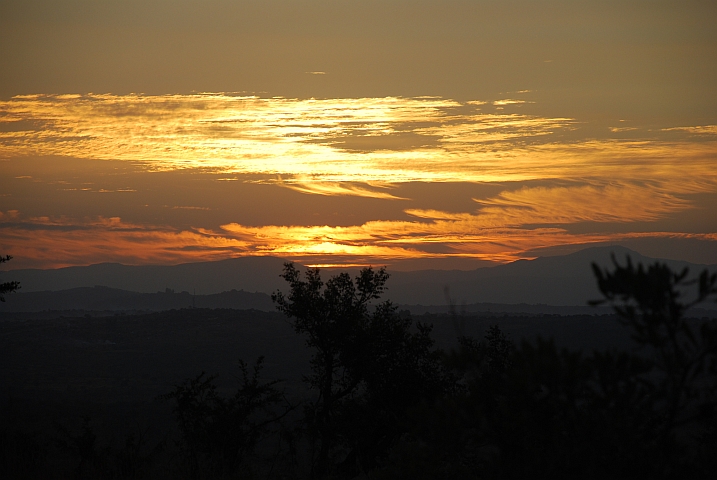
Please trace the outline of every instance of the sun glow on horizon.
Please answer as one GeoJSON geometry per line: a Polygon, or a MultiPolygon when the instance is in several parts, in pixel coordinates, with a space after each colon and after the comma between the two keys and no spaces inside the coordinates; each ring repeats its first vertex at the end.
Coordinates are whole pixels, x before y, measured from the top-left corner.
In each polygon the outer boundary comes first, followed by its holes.
{"type": "MultiPolygon", "coordinates": [[[[345,226],[325,222],[276,223],[269,219],[259,226],[229,218],[211,229],[197,220],[191,227],[127,222],[114,215],[89,218],[25,214],[15,208],[0,209],[2,247],[46,265],[73,265],[107,257],[131,263],[191,261],[250,255],[272,255],[309,259],[311,265],[364,265],[376,261],[429,258],[475,258],[500,263],[517,260],[540,248],[651,237],[716,240],[714,233],[610,230],[598,226],[656,222],[695,208],[694,195],[717,194],[717,136],[714,125],[670,127],[648,132],[635,127],[606,129],[606,137],[578,135],[579,120],[520,113],[529,100],[459,101],[437,97],[320,99],[265,98],[225,94],[161,95],[24,95],[0,102],[0,159],[17,160],[31,156],[129,161],[145,172],[174,171],[199,172],[238,184],[267,184],[314,197],[350,197],[401,204],[402,220],[377,214],[372,220],[345,226]],[[398,192],[401,185],[411,183],[436,184],[448,182],[504,185],[503,191],[474,200],[473,208],[456,211],[417,205],[413,197],[398,192]],[[572,233],[569,226],[581,223],[597,225],[592,232],[572,233]],[[609,135],[626,133],[634,136],[620,139],[609,135]],[[52,263],[53,254],[65,260],[52,263]]],[[[111,189],[82,185],[62,185],[62,191],[138,195],[134,185],[111,189]]],[[[187,212],[211,212],[211,207],[188,203],[166,207],[187,212]]],[[[25,174],[14,178],[37,181],[25,174]]]]}

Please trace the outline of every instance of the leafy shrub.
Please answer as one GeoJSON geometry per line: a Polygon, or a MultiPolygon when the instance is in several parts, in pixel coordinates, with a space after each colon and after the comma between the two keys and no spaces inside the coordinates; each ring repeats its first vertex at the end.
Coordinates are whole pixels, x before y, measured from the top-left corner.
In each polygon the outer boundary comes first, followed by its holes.
{"type": "Polygon", "coordinates": [[[251,458],[259,442],[267,433],[268,427],[286,414],[286,410],[277,413],[274,407],[282,401],[283,395],[275,387],[278,381],[262,383],[259,378],[264,358],[260,356],[250,374],[246,364],[240,360],[241,375],[239,389],[230,397],[221,396],[215,383],[216,376],[206,376],[205,372],[176,386],[174,390],[161,398],[174,401],[173,411],[181,434],[179,445],[184,466],[192,478],[214,478],[233,475],[239,472],[248,476],[251,472],[251,458]]]}

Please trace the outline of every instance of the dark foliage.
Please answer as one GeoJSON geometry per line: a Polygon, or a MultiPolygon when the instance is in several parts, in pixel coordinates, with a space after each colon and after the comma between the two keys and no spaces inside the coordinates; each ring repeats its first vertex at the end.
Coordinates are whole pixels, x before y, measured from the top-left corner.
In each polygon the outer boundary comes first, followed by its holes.
{"type": "MultiPolygon", "coordinates": [[[[129,432],[118,446],[100,440],[94,429],[90,417],[84,416],[78,432],[61,424],[56,425],[58,436],[54,437],[53,442],[58,454],[64,459],[69,470],[73,472],[74,478],[83,479],[101,479],[124,478],[129,479],[150,478],[156,475],[155,466],[158,458],[163,452],[165,448],[165,442],[161,441],[153,446],[148,445],[145,438],[148,429],[129,432]]],[[[53,477],[49,472],[43,472],[39,477],[53,477]]]]}
{"type": "Polygon", "coordinates": [[[248,477],[251,473],[251,458],[259,441],[266,435],[268,426],[278,421],[288,410],[276,411],[274,407],[282,401],[283,397],[280,391],[275,388],[277,381],[262,383],[259,378],[263,360],[260,356],[250,374],[244,361],[240,361],[241,376],[239,388],[230,398],[219,395],[214,376],[205,376],[204,371],[196,377],[185,381],[161,398],[174,401],[173,411],[181,433],[180,452],[184,468],[191,478],[220,478],[241,474],[248,477]]]}
{"type": "Polygon", "coordinates": [[[11,429],[4,425],[0,429],[0,478],[41,478],[48,448],[38,437],[37,432],[28,432],[17,429],[11,429]]]}
{"type": "Polygon", "coordinates": [[[450,383],[440,363],[440,353],[434,349],[430,326],[418,324],[414,330],[412,318],[399,315],[390,301],[370,307],[370,301],[380,298],[389,275],[383,270],[363,269],[355,280],[345,273],[333,277],[324,284],[317,269],[308,269],[304,280],[293,264],[287,263],[283,275],[290,286],[288,297],[278,291],[272,296],[279,309],[292,319],[296,332],[306,336],[307,346],[314,351],[311,361],[312,374],[304,380],[319,394],[306,408],[306,421],[309,434],[317,444],[312,466],[312,476],[317,477],[334,474],[350,477],[359,471],[372,469],[406,429],[405,420],[409,408],[420,401],[441,395],[448,389],[450,383]]]}
{"type": "Polygon", "coordinates": [[[494,325],[481,343],[468,337],[460,340],[461,348],[446,359],[461,377],[459,393],[430,408],[415,411],[413,430],[396,450],[381,474],[384,478],[422,478],[704,478],[713,474],[715,451],[715,389],[717,385],[717,325],[712,321],[699,321],[683,316],[690,306],[714,296],[717,279],[703,272],[696,280],[686,281],[687,271],[676,274],[663,265],[634,267],[629,259],[625,267],[616,264],[613,272],[594,268],[602,294],[613,304],[622,322],[630,328],[638,349],[634,351],[575,352],[557,348],[553,342],[540,339],[515,346],[494,325]],[[698,286],[693,301],[682,302],[683,288],[698,286]]]}
{"type": "Polygon", "coordinates": [[[648,388],[654,423],[654,440],[660,460],[658,464],[664,469],[678,475],[673,466],[706,447],[717,453],[717,442],[706,442],[708,432],[715,430],[717,409],[717,322],[686,318],[686,312],[692,307],[715,297],[717,293],[717,274],[711,274],[705,269],[698,277],[688,280],[688,269],[676,273],[664,264],[657,263],[646,268],[642,265],[634,266],[628,256],[625,266],[620,266],[613,256],[614,272],[605,271],[593,264],[599,287],[607,302],[612,303],[622,322],[631,329],[633,340],[640,346],[640,355],[645,373],[637,378],[648,388]],[[686,442],[685,437],[695,437],[686,442]]]}
{"type": "Polygon", "coordinates": [[[691,280],[687,271],[677,273],[662,265],[636,266],[629,260],[606,270],[593,266],[603,300],[595,303],[612,303],[621,323],[632,333],[633,347],[593,352],[561,349],[552,340],[514,341],[493,324],[481,339],[459,336],[457,349],[445,355],[434,346],[432,327],[413,321],[408,312],[399,312],[388,302],[379,302],[389,275],[383,270],[363,269],[355,279],[344,273],[323,282],[317,269],[301,273],[289,263],[282,274],[289,285],[289,293],[275,292],[273,299],[311,351],[310,372],[304,379],[313,395],[304,405],[304,415],[286,416],[292,409],[274,382],[261,382],[262,357],[251,370],[241,361],[237,390],[225,393],[213,377],[202,374],[182,382],[162,398],[170,401],[180,436],[173,457],[166,456],[158,469],[164,442],[150,449],[143,434],[129,434],[119,446],[100,439],[87,420],[77,429],[59,427],[60,437],[51,444],[35,434],[0,426],[0,476],[10,478],[307,478],[463,479],[486,478],[712,478],[717,465],[717,323],[688,317],[690,307],[717,297],[717,276],[705,272],[691,280]],[[47,451],[59,451],[65,468],[53,473],[47,451]]]}
{"type": "MultiPolygon", "coordinates": [[[[8,282],[0,283],[0,301],[5,302],[4,294],[9,293],[15,292],[15,291],[20,288],[20,283],[16,281],[12,281],[8,282]]],[[[7,262],[13,258],[9,255],[4,256],[0,256],[0,264],[7,262]]]]}

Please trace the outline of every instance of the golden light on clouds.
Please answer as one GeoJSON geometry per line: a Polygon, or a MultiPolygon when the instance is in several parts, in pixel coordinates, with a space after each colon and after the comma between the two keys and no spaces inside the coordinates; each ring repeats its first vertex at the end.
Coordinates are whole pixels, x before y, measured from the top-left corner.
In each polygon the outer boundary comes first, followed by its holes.
{"type": "MultiPolygon", "coordinates": [[[[712,175],[717,142],[659,141],[652,140],[626,141],[585,139],[567,142],[555,140],[556,132],[569,132],[576,122],[568,118],[551,118],[515,113],[481,113],[482,101],[463,102],[431,97],[303,100],[215,94],[151,96],[133,95],[45,95],[17,96],[0,104],[0,157],[9,158],[28,155],[57,155],[84,158],[142,161],[150,169],[205,168],[230,173],[281,176],[284,183],[302,183],[306,187],[308,182],[486,182],[597,176],[654,180],[685,173],[685,162],[694,176],[712,175]]],[[[498,100],[495,104],[512,105],[524,100],[498,100]]],[[[326,187],[312,187],[316,193],[326,194],[326,187]]],[[[367,192],[356,188],[357,196],[367,192]]]]}
{"type": "Polygon", "coordinates": [[[317,182],[310,179],[303,180],[299,179],[293,183],[287,183],[286,186],[291,189],[304,193],[330,196],[335,195],[347,195],[382,199],[405,200],[404,198],[393,195],[384,189],[389,185],[378,185],[369,183],[372,188],[368,188],[349,184],[347,185],[335,182],[317,182]]]}
{"type": "MultiPolygon", "coordinates": [[[[714,125],[669,127],[653,131],[632,127],[612,127],[612,133],[633,135],[630,139],[576,135],[581,123],[577,119],[521,113],[531,101],[519,99],[456,101],[437,97],[329,99],[295,99],[216,94],[148,96],[147,95],[27,95],[0,102],[0,159],[20,159],[32,156],[126,161],[140,164],[143,172],[172,171],[204,172],[233,184],[262,183],[316,197],[343,197],[391,203],[401,215],[377,213],[372,220],[356,222],[276,222],[269,218],[257,225],[226,217],[209,228],[200,216],[192,226],[122,220],[123,216],[27,215],[18,207],[4,207],[0,213],[1,248],[47,267],[108,261],[131,263],[173,263],[248,255],[275,255],[293,258],[315,258],[314,264],[362,264],[393,259],[466,257],[504,262],[521,258],[538,248],[652,237],[717,240],[714,233],[657,230],[633,232],[596,226],[591,233],[573,233],[569,227],[576,224],[607,225],[656,222],[695,208],[693,196],[717,194],[717,142],[714,125]],[[399,188],[408,183],[450,183],[496,184],[502,190],[476,199],[461,210],[425,206],[399,188]]],[[[139,194],[139,188],[131,185],[113,188],[62,183],[52,187],[69,192],[121,193],[130,199],[139,194]]],[[[166,208],[188,214],[209,214],[222,208],[205,206],[193,200],[166,208]]],[[[13,179],[35,182],[31,175],[17,175],[13,179]]]]}
{"type": "Polygon", "coordinates": [[[179,230],[166,226],[150,226],[127,223],[117,217],[107,218],[102,217],[81,219],[38,217],[23,218],[16,212],[0,213],[0,228],[7,222],[15,223],[9,228],[2,228],[3,247],[12,252],[14,257],[25,260],[25,264],[50,268],[106,262],[122,262],[130,264],[165,263],[179,263],[195,260],[218,260],[242,253],[250,246],[240,240],[193,231],[179,230]]]}
{"type": "Polygon", "coordinates": [[[625,222],[654,221],[669,213],[677,212],[690,208],[690,202],[666,192],[664,187],[627,184],[609,184],[602,187],[590,185],[575,187],[552,187],[524,188],[516,191],[504,192],[495,198],[476,201],[482,206],[480,215],[481,223],[497,225],[556,224],[568,224],[578,222],[625,222]]]}
{"type": "Polygon", "coordinates": [[[681,131],[697,135],[717,135],[717,125],[703,125],[701,126],[697,126],[675,127],[663,129],[663,131],[681,131]]]}
{"type": "Polygon", "coordinates": [[[379,221],[348,227],[313,226],[309,227],[276,226],[250,227],[234,224],[225,225],[217,232],[205,229],[181,230],[167,226],[152,226],[129,224],[118,218],[100,218],[77,221],[66,219],[37,218],[19,219],[18,215],[6,212],[0,221],[17,221],[16,227],[3,230],[3,242],[18,257],[32,258],[35,263],[47,267],[60,267],[85,263],[120,262],[129,264],[170,263],[217,260],[231,257],[253,255],[274,255],[289,258],[334,258],[342,265],[389,263],[398,259],[441,258],[472,258],[502,263],[531,257],[527,252],[538,248],[608,242],[640,238],[682,238],[717,241],[717,234],[696,234],[665,232],[594,233],[576,234],[561,228],[484,227],[475,217],[427,222],[395,222],[379,221]]]}
{"type": "Polygon", "coordinates": [[[397,257],[416,257],[439,254],[424,251],[423,247],[430,244],[439,244],[445,248],[440,254],[446,255],[499,256],[503,259],[516,259],[527,250],[553,245],[606,241],[607,235],[574,235],[561,228],[529,228],[530,225],[565,224],[580,222],[633,222],[654,220],[668,213],[676,212],[689,208],[688,202],[650,187],[631,185],[609,185],[601,188],[593,186],[546,188],[525,188],[512,192],[505,192],[496,197],[479,202],[480,208],[474,213],[452,213],[433,210],[405,210],[410,215],[416,217],[419,221],[372,221],[359,226],[340,227],[324,226],[272,226],[250,227],[234,223],[223,225],[222,229],[237,238],[254,245],[261,244],[264,252],[273,254],[294,253],[311,253],[373,256],[386,258],[397,257]]]}

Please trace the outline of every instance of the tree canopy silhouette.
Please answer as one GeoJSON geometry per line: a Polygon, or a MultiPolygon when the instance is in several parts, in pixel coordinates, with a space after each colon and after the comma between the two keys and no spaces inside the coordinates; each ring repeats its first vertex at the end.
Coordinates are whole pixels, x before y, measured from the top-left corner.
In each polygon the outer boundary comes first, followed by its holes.
{"type": "Polygon", "coordinates": [[[612,303],[619,321],[628,328],[635,342],[634,349],[584,352],[560,348],[550,339],[523,340],[516,346],[494,325],[482,341],[461,337],[460,347],[445,359],[460,378],[457,391],[434,406],[414,412],[410,434],[400,441],[377,478],[605,478],[712,478],[717,467],[717,349],[717,322],[712,319],[689,318],[689,308],[717,296],[717,275],[703,272],[691,280],[687,271],[675,272],[663,264],[636,266],[628,259],[625,266],[614,261],[612,269],[593,268],[604,299],[595,303],[612,303]]]}
{"type": "Polygon", "coordinates": [[[173,411],[181,434],[180,451],[190,478],[223,478],[241,474],[251,476],[250,460],[260,440],[267,435],[268,426],[277,422],[293,408],[274,408],[283,400],[283,395],[276,387],[278,381],[262,382],[259,377],[263,366],[264,357],[258,357],[251,374],[245,361],[239,360],[241,375],[238,387],[232,397],[221,396],[215,383],[217,376],[206,376],[204,372],[175,386],[174,390],[159,398],[174,401],[173,411]]]}
{"type": "MultiPolygon", "coordinates": [[[[679,272],[674,272],[666,265],[658,262],[645,268],[641,263],[635,266],[628,256],[625,266],[620,266],[613,256],[614,271],[602,270],[597,264],[592,265],[601,292],[606,299],[594,303],[611,302],[621,322],[631,329],[633,339],[640,348],[652,389],[651,396],[660,412],[659,439],[672,441],[689,425],[717,427],[715,415],[717,408],[717,325],[714,321],[702,321],[686,316],[689,309],[717,295],[717,274],[704,270],[696,278],[688,279],[689,271],[685,268],[679,272]]],[[[674,452],[668,452],[662,459],[669,458],[674,452]]]]}
{"type": "Polygon", "coordinates": [[[324,283],[318,269],[307,269],[305,279],[292,263],[286,263],[282,277],[289,283],[290,291],[286,296],[278,291],[272,296],[279,310],[291,318],[296,332],[305,336],[307,345],[314,351],[311,361],[312,374],[304,379],[319,395],[306,409],[306,420],[309,431],[318,443],[318,451],[312,464],[312,475],[316,477],[328,474],[333,466],[346,476],[356,474],[358,468],[369,469],[389,450],[395,440],[406,428],[403,422],[409,407],[424,399],[442,394],[450,384],[440,362],[440,356],[430,335],[431,327],[414,323],[410,317],[402,317],[388,300],[372,306],[371,301],[379,299],[384,291],[388,275],[384,269],[364,268],[354,280],[348,273],[338,274],[324,283]]]}

